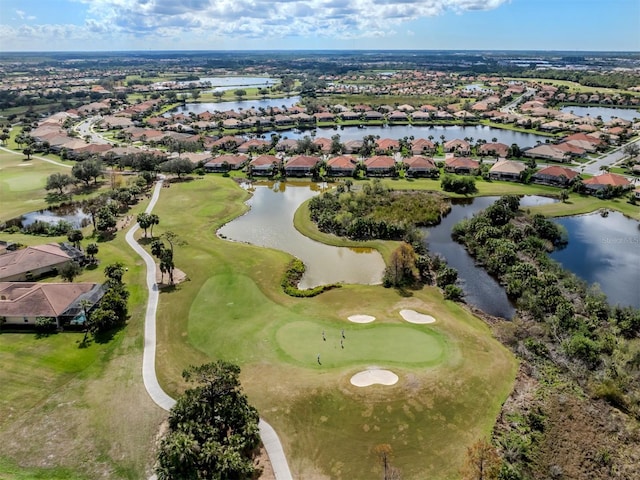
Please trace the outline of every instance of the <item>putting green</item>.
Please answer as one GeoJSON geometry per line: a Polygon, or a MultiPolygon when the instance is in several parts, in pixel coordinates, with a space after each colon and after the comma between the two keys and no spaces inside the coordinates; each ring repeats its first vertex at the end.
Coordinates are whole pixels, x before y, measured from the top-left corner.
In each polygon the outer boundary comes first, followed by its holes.
{"type": "Polygon", "coordinates": [[[293,361],[300,364],[319,367],[316,355],[320,355],[321,367],[338,367],[352,365],[367,365],[372,364],[414,366],[426,366],[438,364],[442,360],[447,349],[444,337],[436,332],[426,328],[418,329],[403,325],[389,324],[382,324],[367,326],[357,326],[349,325],[344,328],[345,338],[342,338],[342,324],[323,326],[321,322],[305,321],[294,321],[286,324],[279,328],[276,334],[276,340],[283,353],[293,361]]]}

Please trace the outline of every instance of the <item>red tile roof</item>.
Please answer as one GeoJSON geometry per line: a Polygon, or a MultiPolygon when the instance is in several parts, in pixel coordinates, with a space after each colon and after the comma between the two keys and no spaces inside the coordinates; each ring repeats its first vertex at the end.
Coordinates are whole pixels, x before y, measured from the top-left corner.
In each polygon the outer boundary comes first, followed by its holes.
{"type": "Polygon", "coordinates": [[[568,168],[557,166],[548,166],[535,173],[537,174],[558,177],[563,176],[570,180],[574,178],[580,174],[576,171],[568,168]]]}
{"type": "Polygon", "coordinates": [[[582,182],[586,185],[600,185],[623,186],[627,186],[631,185],[631,182],[621,175],[610,173],[605,173],[585,180],[582,182]]]}

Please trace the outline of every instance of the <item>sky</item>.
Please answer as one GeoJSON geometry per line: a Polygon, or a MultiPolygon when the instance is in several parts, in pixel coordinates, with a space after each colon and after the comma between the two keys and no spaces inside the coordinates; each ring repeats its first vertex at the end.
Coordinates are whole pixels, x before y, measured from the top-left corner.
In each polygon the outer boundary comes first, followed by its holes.
{"type": "Polygon", "coordinates": [[[0,51],[102,51],[135,50],[327,50],[338,49],[527,50],[640,51],[640,0],[0,0],[0,51]]]}

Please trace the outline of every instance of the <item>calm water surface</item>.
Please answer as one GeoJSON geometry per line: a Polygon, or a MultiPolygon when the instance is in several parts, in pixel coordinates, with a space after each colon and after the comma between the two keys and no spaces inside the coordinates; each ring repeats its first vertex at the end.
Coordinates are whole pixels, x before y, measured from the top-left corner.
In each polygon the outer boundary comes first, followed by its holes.
{"type": "Polygon", "coordinates": [[[91,223],[91,216],[76,205],[65,205],[54,208],[30,212],[7,222],[9,225],[16,225],[21,228],[27,227],[38,221],[54,225],[62,221],[64,221],[72,225],[73,228],[79,229],[91,223]]]}
{"type": "Polygon", "coordinates": [[[295,130],[265,133],[267,139],[271,133],[278,133],[284,137],[295,139],[311,136],[330,138],[339,133],[341,141],[354,140],[360,140],[366,135],[377,135],[383,138],[399,139],[405,137],[423,138],[427,139],[432,135],[434,142],[441,142],[441,136],[444,135],[446,141],[456,139],[473,138],[474,142],[478,139],[483,139],[490,143],[494,137],[499,142],[508,145],[515,143],[522,147],[534,147],[539,139],[542,143],[548,138],[540,135],[524,133],[494,128],[483,125],[467,126],[425,126],[403,125],[387,125],[383,126],[366,126],[362,128],[355,127],[333,128],[318,128],[310,130],[300,131],[295,130]]]}
{"type": "Polygon", "coordinates": [[[210,103],[187,103],[172,110],[166,113],[165,116],[168,116],[173,113],[182,113],[186,114],[190,113],[199,114],[208,111],[212,113],[216,111],[227,111],[232,110],[236,111],[245,110],[253,108],[259,109],[260,107],[267,109],[271,107],[290,107],[297,104],[301,98],[298,95],[293,97],[274,99],[233,101],[229,101],[210,103]]]}
{"type": "Polygon", "coordinates": [[[232,221],[221,228],[217,233],[229,239],[277,249],[287,252],[302,260],[306,266],[306,272],[299,286],[304,289],[320,285],[339,282],[365,284],[380,284],[385,266],[382,257],[377,251],[370,249],[355,249],[329,246],[310,239],[299,233],[293,226],[294,213],[303,202],[318,194],[317,186],[315,191],[309,186],[295,186],[283,183],[276,183],[271,186],[257,186],[253,188],[253,195],[248,202],[250,209],[246,214],[232,221]]]}
{"type": "MultiPolygon", "coordinates": [[[[462,199],[455,201],[451,211],[442,221],[439,225],[425,229],[427,233],[426,243],[430,251],[444,257],[449,265],[457,270],[461,288],[463,289],[465,301],[491,315],[511,319],[516,312],[504,289],[496,279],[488,274],[483,268],[478,266],[462,245],[452,240],[451,233],[453,226],[460,221],[471,217],[494,203],[500,197],[480,197],[466,200],[462,199]]],[[[551,203],[556,200],[550,198],[537,196],[526,196],[521,199],[520,206],[524,207],[551,203]]]]}
{"type": "Polygon", "coordinates": [[[600,107],[567,106],[560,109],[563,112],[572,112],[576,115],[581,116],[587,116],[596,117],[601,116],[604,122],[611,120],[614,117],[620,118],[631,121],[635,118],[640,119],[640,112],[637,110],[628,108],[600,107]]]}
{"type": "Polygon", "coordinates": [[[612,212],[605,218],[598,213],[557,219],[556,221],[567,229],[569,236],[569,242],[566,248],[553,252],[551,257],[590,284],[596,283],[607,296],[610,303],[640,308],[640,236],[639,223],[622,215],[618,212],[612,212]]]}

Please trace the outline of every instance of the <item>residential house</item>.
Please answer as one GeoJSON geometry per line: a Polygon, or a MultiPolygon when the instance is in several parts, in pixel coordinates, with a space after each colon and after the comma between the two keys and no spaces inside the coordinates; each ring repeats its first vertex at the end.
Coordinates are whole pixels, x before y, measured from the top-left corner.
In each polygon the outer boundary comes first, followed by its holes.
{"type": "Polygon", "coordinates": [[[222,155],[208,161],[204,166],[205,171],[215,173],[223,173],[232,170],[238,170],[243,167],[248,160],[248,157],[244,155],[222,155]]]}
{"type": "Polygon", "coordinates": [[[327,154],[331,152],[332,144],[332,140],[324,137],[319,137],[314,139],[312,143],[315,145],[319,147],[319,149],[322,154],[327,154]]]}
{"type": "Polygon", "coordinates": [[[537,146],[529,149],[524,152],[524,156],[531,158],[538,158],[560,162],[567,162],[570,160],[570,156],[569,152],[556,148],[556,146],[551,144],[541,144],[537,146]]]}
{"type": "Polygon", "coordinates": [[[80,262],[84,261],[84,254],[69,244],[65,243],[51,243],[49,244],[32,246],[10,252],[0,256],[0,281],[29,281],[45,275],[56,274],[64,266],[72,261],[80,262]]]}
{"type": "Polygon", "coordinates": [[[609,187],[614,188],[620,188],[627,191],[633,187],[632,183],[624,177],[624,176],[607,172],[590,178],[583,181],[584,186],[586,190],[593,194],[595,194],[609,187]]]}
{"type": "Polygon", "coordinates": [[[244,153],[244,154],[255,151],[257,152],[262,151],[270,146],[270,142],[265,140],[259,139],[250,139],[243,143],[238,147],[238,153],[244,153]]]}
{"type": "Polygon", "coordinates": [[[439,177],[439,169],[432,158],[421,156],[413,156],[403,160],[405,166],[405,172],[407,177],[439,177]]]}
{"type": "Polygon", "coordinates": [[[435,151],[435,147],[434,143],[429,140],[420,138],[414,140],[411,144],[411,152],[415,155],[420,155],[431,154],[435,151]]]}
{"type": "Polygon", "coordinates": [[[364,119],[368,121],[380,121],[384,120],[384,115],[377,111],[372,110],[364,112],[364,119]]]}
{"type": "Polygon", "coordinates": [[[320,163],[320,159],[318,157],[305,155],[299,155],[291,158],[285,165],[285,172],[288,177],[298,177],[311,176],[314,168],[320,163]]]}
{"type": "Polygon", "coordinates": [[[368,176],[390,176],[395,174],[396,163],[393,157],[385,155],[377,155],[379,156],[374,156],[365,160],[364,163],[366,170],[368,176]]]}
{"type": "Polygon", "coordinates": [[[344,153],[358,153],[361,149],[363,145],[363,141],[361,140],[348,140],[343,143],[344,147],[343,149],[344,153]]]}
{"type": "Polygon", "coordinates": [[[344,111],[339,114],[343,121],[350,121],[359,120],[361,117],[361,113],[352,111],[344,111]]]}
{"type": "Polygon", "coordinates": [[[478,161],[463,157],[457,157],[453,156],[446,159],[444,168],[446,172],[460,174],[469,174],[476,175],[479,171],[480,166],[478,161]]]}
{"type": "Polygon", "coordinates": [[[273,155],[260,155],[249,162],[249,168],[252,175],[257,176],[269,176],[273,175],[281,163],[280,159],[273,155]]]}
{"type": "Polygon", "coordinates": [[[454,140],[447,141],[444,146],[444,151],[461,155],[465,156],[470,154],[471,150],[470,144],[466,140],[456,139],[452,139],[454,140]]]}
{"type": "Polygon", "coordinates": [[[634,190],[634,195],[635,199],[640,199],[640,187],[639,187],[635,189],[634,190]]]}
{"type": "Polygon", "coordinates": [[[314,114],[315,118],[316,118],[317,122],[334,122],[335,120],[335,116],[333,113],[329,112],[320,112],[314,114]]]}
{"type": "Polygon", "coordinates": [[[59,329],[69,325],[82,325],[86,321],[85,316],[100,300],[103,296],[105,291],[103,285],[92,283],[46,283],[24,282],[0,282],[0,320],[6,325],[35,327],[38,318],[48,318],[53,319],[59,329]]]}
{"type": "Polygon", "coordinates": [[[399,141],[392,139],[386,138],[384,139],[380,139],[376,140],[376,152],[380,154],[388,154],[393,153],[399,151],[400,147],[399,141]]]}
{"type": "Polygon", "coordinates": [[[499,158],[497,157],[505,158],[508,154],[509,148],[506,144],[500,143],[486,143],[481,145],[478,149],[478,153],[481,155],[485,155],[494,157],[499,158]]]}
{"type": "Polygon", "coordinates": [[[503,159],[496,162],[489,170],[489,177],[495,180],[520,181],[522,174],[527,168],[525,163],[503,159]]]}
{"type": "Polygon", "coordinates": [[[356,166],[357,162],[355,158],[346,154],[341,156],[333,157],[327,161],[327,166],[328,172],[330,176],[352,176],[356,170],[356,166]]]}
{"type": "Polygon", "coordinates": [[[407,113],[397,110],[388,114],[387,118],[390,123],[405,123],[409,121],[409,117],[408,117],[407,113]]]}
{"type": "Polygon", "coordinates": [[[543,168],[531,176],[532,182],[536,183],[563,187],[567,187],[579,177],[579,173],[577,171],[563,167],[554,165],[543,168]]]}

